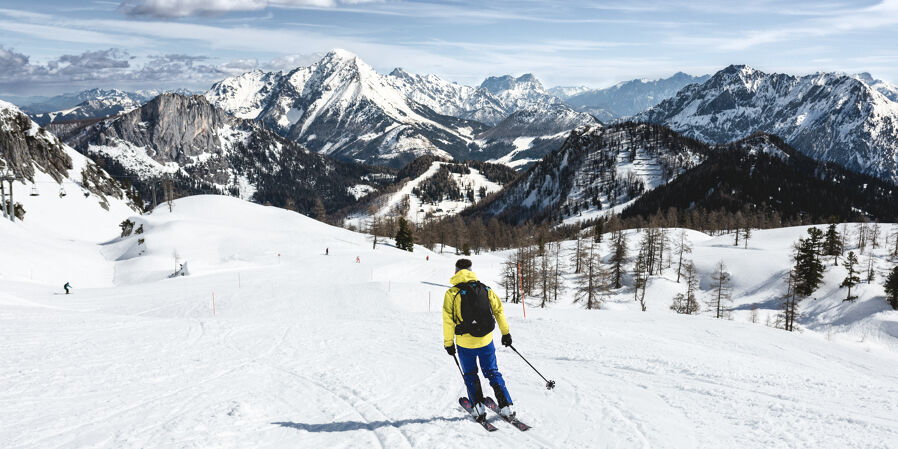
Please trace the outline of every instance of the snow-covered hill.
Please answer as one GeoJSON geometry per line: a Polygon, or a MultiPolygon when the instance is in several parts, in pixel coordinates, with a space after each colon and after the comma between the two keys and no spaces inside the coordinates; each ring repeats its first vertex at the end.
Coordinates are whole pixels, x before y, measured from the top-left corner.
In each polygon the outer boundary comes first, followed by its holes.
{"type": "Polygon", "coordinates": [[[814,159],[838,163],[854,170],[898,183],[898,105],[862,80],[848,75],[832,73],[819,73],[799,77],[782,74],[767,74],[743,65],[734,65],[718,72],[705,83],[688,85],[675,96],[636,116],[633,120],[664,124],[691,137],[721,143],[741,139],[759,130],[778,135],[788,143],[814,159]]]}
{"type": "MultiPolygon", "coordinates": [[[[139,210],[130,197],[132,193],[110,177],[107,172],[39,126],[14,105],[0,100],[0,174],[9,171],[18,179],[13,183],[13,202],[21,205],[24,210],[24,219],[11,226],[20,227],[58,237],[81,238],[88,236],[107,235],[107,229],[118,225],[123,219],[139,210]]],[[[11,240],[4,239],[6,245],[18,248],[19,244],[11,240]]],[[[8,183],[4,187],[8,196],[8,183]]]]}
{"type": "MultiPolygon", "coordinates": [[[[731,268],[737,305],[761,302],[760,323],[750,323],[741,309],[732,321],[677,315],[668,310],[670,296],[683,286],[672,281],[672,271],[650,281],[647,312],[640,312],[625,288],[600,311],[586,311],[565,301],[545,309],[505,304],[516,348],[558,387],[547,392],[541,379],[509,349],[498,347],[498,361],[519,413],[534,428],[524,434],[498,421],[499,432],[486,433],[456,406],[464,389],[457,367],[441,348],[440,301],[456,258],[416,248],[413,254],[382,244],[374,250],[367,236],[333,228],[288,211],[251,204],[233,198],[201,196],[177,200],[171,213],[164,207],[137,219],[144,233],[117,240],[60,264],[71,247],[65,241],[0,222],[0,235],[25,243],[43,243],[40,255],[19,247],[0,253],[0,263],[34,263],[34,282],[19,269],[0,278],[0,378],[12,379],[0,411],[0,440],[5,448],[48,447],[422,447],[656,447],[660,448],[889,447],[898,433],[895,411],[898,364],[894,333],[897,312],[884,310],[876,286],[866,287],[857,303],[841,303],[832,285],[841,273],[831,268],[820,296],[803,304],[805,333],[790,333],[763,325],[770,301],[779,294],[779,272],[788,262],[789,244],[805,231],[798,228],[756,232],[747,249],[731,247],[730,239],[689,232],[704,284],[707,266],[722,258],[731,268]],[[165,276],[186,260],[191,275],[170,280],[165,276]],[[65,279],[75,286],[74,295],[58,295],[65,279]],[[817,328],[814,318],[830,323],[817,328]],[[74,278],[89,271],[94,278],[74,278]]],[[[475,271],[500,292],[502,256],[487,254],[472,257],[475,271]]]]}

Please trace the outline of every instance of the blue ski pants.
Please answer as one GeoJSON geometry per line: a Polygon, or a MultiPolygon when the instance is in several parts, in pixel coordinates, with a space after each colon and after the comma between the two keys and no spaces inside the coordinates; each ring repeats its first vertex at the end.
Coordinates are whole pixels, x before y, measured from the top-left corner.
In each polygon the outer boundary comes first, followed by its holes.
{"type": "Polygon", "coordinates": [[[457,346],[457,351],[465,382],[469,399],[474,404],[482,401],[483,397],[480,381],[477,371],[477,364],[478,358],[482,373],[490,382],[500,406],[513,403],[502,376],[498,370],[495,347],[492,341],[484,347],[471,349],[457,346]]]}

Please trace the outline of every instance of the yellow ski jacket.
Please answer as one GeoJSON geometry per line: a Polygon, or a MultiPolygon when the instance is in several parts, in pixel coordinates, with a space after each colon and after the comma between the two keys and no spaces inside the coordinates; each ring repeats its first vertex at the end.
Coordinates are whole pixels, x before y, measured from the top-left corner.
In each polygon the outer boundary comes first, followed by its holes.
{"type": "MultiPolygon", "coordinates": [[[[480,337],[476,337],[470,334],[455,335],[455,328],[456,324],[453,318],[453,303],[455,316],[461,317],[461,301],[455,299],[459,291],[458,287],[452,287],[445,293],[443,308],[443,323],[444,347],[452,346],[454,340],[457,345],[466,348],[473,349],[483,347],[492,342],[492,333],[480,337]]],[[[501,301],[491,288],[489,290],[489,298],[493,315],[502,334],[506,335],[510,332],[501,301]]],[[[476,274],[469,270],[465,269],[457,272],[450,280],[452,285],[478,280],[476,274]]]]}

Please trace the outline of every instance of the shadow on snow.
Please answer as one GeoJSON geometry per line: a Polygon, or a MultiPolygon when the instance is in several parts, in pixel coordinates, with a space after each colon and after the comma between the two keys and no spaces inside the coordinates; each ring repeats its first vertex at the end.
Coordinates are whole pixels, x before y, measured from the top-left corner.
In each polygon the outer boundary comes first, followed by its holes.
{"type": "Polygon", "coordinates": [[[425,419],[421,418],[400,420],[396,421],[373,421],[369,422],[347,421],[316,424],[289,422],[273,422],[272,424],[283,427],[312,432],[343,432],[359,430],[372,430],[385,427],[398,427],[410,424],[421,424],[439,421],[447,422],[468,420],[466,417],[455,417],[451,418],[439,417],[433,417],[425,419]]]}

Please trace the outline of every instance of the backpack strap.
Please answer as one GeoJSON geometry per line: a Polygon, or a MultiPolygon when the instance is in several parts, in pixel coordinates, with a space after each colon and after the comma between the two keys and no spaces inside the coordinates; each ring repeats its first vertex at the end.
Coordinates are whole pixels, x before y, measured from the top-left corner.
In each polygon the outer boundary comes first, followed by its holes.
{"type": "Polygon", "coordinates": [[[468,282],[462,282],[453,286],[458,290],[453,298],[452,306],[453,322],[457,325],[462,324],[461,320],[456,314],[456,309],[455,305],[459,295],[462,295],[466,293],[466,290],[461,287],[467,286],[468,282]]]}

